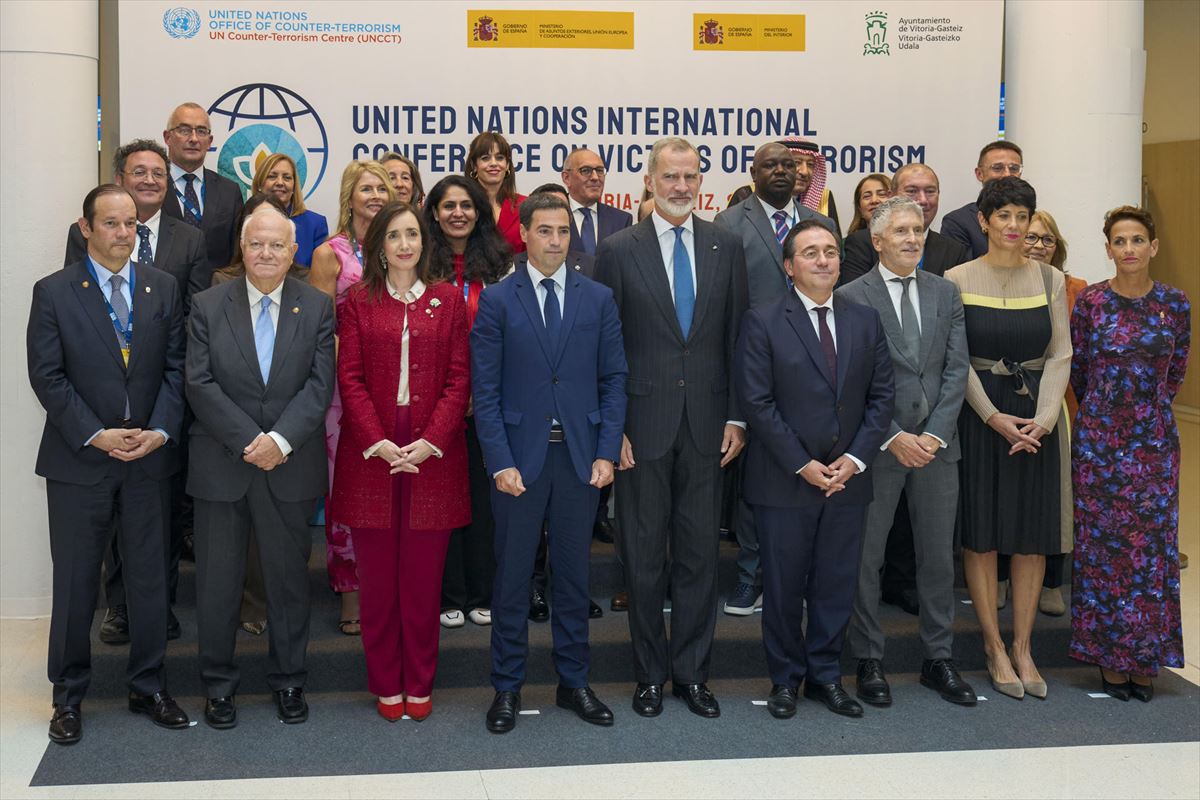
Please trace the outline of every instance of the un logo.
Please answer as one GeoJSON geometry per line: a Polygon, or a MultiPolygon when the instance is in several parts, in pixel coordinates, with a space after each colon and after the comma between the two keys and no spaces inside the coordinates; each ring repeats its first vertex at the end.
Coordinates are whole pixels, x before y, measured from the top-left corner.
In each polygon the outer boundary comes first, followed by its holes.
{"type": "Polygon", "coordinates": [[[200,16],[195,10],[184,7],[169,8],[164,14],[162,22],[164,29],[172,38],[181,39],[191,39],[199,32],[201,25],[200,16]]]}
{"type": "Polygon", "coordinates": [[[218,153],[217,172],[239,185],[247,196],[259,163],[274,153],[284,153],[294,160],[297,170],[296,180],[304,198],[308,198],[321,182],[327,166],[329,148],[325,127],[310,104],[291,90],[275,84],[259,83],[240,86],[222,95],[207,109],[213,124],[214,148],[218,153]]]}

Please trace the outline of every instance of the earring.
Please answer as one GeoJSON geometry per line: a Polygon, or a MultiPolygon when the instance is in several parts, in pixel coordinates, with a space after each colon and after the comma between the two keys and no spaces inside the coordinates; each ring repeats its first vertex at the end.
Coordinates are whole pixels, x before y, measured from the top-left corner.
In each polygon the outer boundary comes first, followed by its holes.
{"type": "Polygon", "coordinates": [[[474,169],[472,169],[469,174],[469,177],[473,179],[477,179],[477,171],[474,169]]]}
{"type": "Polygon", "coordinates": [[[380,260],[383,271],[386,272],[388,269],[388,262],[385,253],[381,251],[380,254],[380,260]]]}
{"type": "Polygon", "coordinates": [[[981,226],[981,231],[985,237],[988,233],[988,228],[984,226],[981,226]]]}

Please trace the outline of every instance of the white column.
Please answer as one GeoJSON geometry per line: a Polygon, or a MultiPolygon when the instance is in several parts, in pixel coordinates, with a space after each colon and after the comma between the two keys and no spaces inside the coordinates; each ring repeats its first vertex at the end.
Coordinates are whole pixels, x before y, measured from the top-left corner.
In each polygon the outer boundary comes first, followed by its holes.
{"type": "Polygon", "coordinates": [[[1053,214],[1070,246],[1067,267],[1071,273],[1092,282],[1111,276],[1112,269],[1104,254],[1102,228],[1104,212],[1123,203],[1139,205],[1141,196],[1142,109],[1146,59],[1143,44],[1143,1],[1133,0],[1007,0],[1005,10],[1006,137],[1024,150],[1025,178],[1037,189],[1038,206],[1053,214]]]}
{"type": "Polygon", "coordinates": [[[0,184],[0,324],[0,374],[4,374],[0,408],[0,617],[47,615],[50,609],[51,579],[44,480],[34,476],[34,464],[45,416],[27,381],[25,334],[33,282],[62,266],[68,224],[78,218],[83,197],[98,181],[96,109],[98,52],[98,0],[6,0],[0,4],[0,160],[4,177],[0,184]]]}

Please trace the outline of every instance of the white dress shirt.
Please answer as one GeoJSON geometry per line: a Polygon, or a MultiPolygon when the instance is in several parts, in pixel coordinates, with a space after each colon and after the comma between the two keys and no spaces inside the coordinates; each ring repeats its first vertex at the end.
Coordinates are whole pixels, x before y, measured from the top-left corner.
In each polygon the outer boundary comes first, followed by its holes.
{"type": "Polygon", "coordinates": [[[569,196],[568,200],[573,220],[576,230],[582,239],[584,213],[582,213],[582,209],[586,208],[590,210],[590,214],[592,221],[595,240],[595,244],[599,245],[600,237],[598,222],[598,202],[585,206],[569,196]]]}
{"type": "MultiPolygon", "coordinates": [[[[828,308],[825,318],[832,338],[835,354],[837,350],[836,325],[832,294],[824,303],[819,304],[809,298],[798,289],[794,288],[796,293],[806,311],[818,340],[820,340],[820,323],[816,308],[828,308]]],[[[847,451],[845,455],[857,466],[857,473],[861,473],[867,469],[866,464],[847,451]]],[[[796,470],[798,475],[802,469],[805,465],[801,465],[801,469],[796,470]]]]}
{"type": "MultiPolygon", "coordinates": [[[[674,230],[675,226],[663,218],[656,208],[652,214],[652,218],[658,240],[672,299],[674,303],[674,253],[676,236],[674,230]]],[[[681,237],[690,262],[693,288],[694,292],[699,292],[696,280],[696,260],[694,242],[693,216],[689,214],[685,221],[679,227],[684,228],[681,237]]]]}
{"type": "MultiPolygon", "coordinates": [[[[157,248],[161,219],[161,207],[153,216],[144,222],[139,222],[138,226],[145,225],[149,230],[149,241],[152,259],[156,258],[157,254],[157,248]]],[[[137,255],[140,245],[140,233],[137,239],[137,244],[134,248],[134,254],[137,255]]],[[[152,263],[147,266],[154,266],[152,263]]]]}
{"type": "Polygon", "coordinates": [[[186,174],[193,174],[197,178],[192,182],[195,191],[201,217],[204,212],[204,165],[190,173],[172,162],[169,169],[172,185],[172,191],[178,191],[179,204],[185,217],[187,212],[182,199],[186,193],[187,181],[182,177],[186,174]]]}
{"type": "MultiPolygon", "coordinates": [[[[284,281],[281,281],[269,295],[265,295],[254,286],[247,277],[245,281],[247,287],[252,331],[256,333],[260,314],[262,298],[266,296],[270,298],[269,317],[273,330],[273,337],[277,334],[279,315],[284,281]]],[[[291,445],[282,435],[275,431],[266,432],[276,443],[284,456],[289,455],[292,451],[291,445]]],[[[281,354],[273,354],[273,357],[281,354]]]]}
{"type": "MultiPolygon", "coordinates": [[[[533,264],[527,263],[526,267],[529,278],[532,282],[544,322],[545,318],[545,304],[548,290],[541,283],[547,276],[543,275],[533,264]]],[[[559,304],[560,320],[564,307],[567,270],[564,262],[549,278],[554,282],[554,288],[559,304]]]]}
{"type": "Polygon", "coordinates": [[[788,214],[788,218],[787,222],[789,231],[798,223],[798,213],[795,201],[790,199],[787,208],[776,208],[756,194],[754,196],[760,204],[765,212],[773,230],[775,226],[774,214],[782,211],[788,214]]]}

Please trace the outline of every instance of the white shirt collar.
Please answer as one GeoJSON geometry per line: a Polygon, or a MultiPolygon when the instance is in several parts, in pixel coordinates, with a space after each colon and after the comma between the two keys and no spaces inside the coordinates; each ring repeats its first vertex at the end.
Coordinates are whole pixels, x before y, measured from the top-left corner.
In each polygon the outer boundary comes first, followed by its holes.
{"type": "Polygon", "coordinates": [[[181,167],[173,163],[170,166],[171,179],[173,184],[178,185],[182,177],[186,174],[192,174],[196,176],[197,180],[197,185],[202,185],[204,181],[204,166],[202,165],[197,169],[189,173],[181,167]]]}
{"type": "Polygon", "coordinates": [[[587,205],[578,202],[573,197],[569,197],[570,208],[573,215],[581,209],[586,208],[591,210],[593,216],[596,216],[597,210],[598,202],[587,205]]]}
{"type": "MultiPolygon", "coordinates": [[[[261,303],[264,294],[255,287],[251,282],[247,276],[245,279],[248,292],[249,305],[253,308],[261,303]]],[[[274,306],[280,306],[283,288],[286,278],[268,295],[271,299],[274,306]]]]}
{"type": "Polygon", "coordinates": [[[788,214],[789,218],[794,219],[796,216],[796,205],[794,199],[789,201],[788,205],[784,208],[776,208],[756,193],[754,196],[760,203],[769,220],[773,221],[773,215],[779,211],[783,211],[788,214]]]}
{"type": "MultiPolygon", "coordinates": [[[[567,273],[565,260],[549,278],[553,280],[559,289],[565,292],[566,277],[567,273]]],[[[529,278],[536,288],[547,276],[543,275],[532,263],[527,261],[526,267],[529,278]]]]}
{"type": "Polygon", "coordinates": [[[801,292],[797,286],[794,290],[804,307],[807,313],[811,313],[814,309],[821,308],[825,308],[833,310],[833,298],[832,294],[825,303],[819,304],[814,301],[801,292]]]}
{"type": "Polygon", "coordinates": [[[144,225],[149,229],[152,240],[157,240],[161,221],[161,205],[159,210],[150,218],[143,223],[139,223],[139,225],[144,225]]]}
{"type": "Polygon", "coordinates": [[[406,303],[410,303],[415,302],[422,297],[427,287],[419,278],[402,297],[385,278],[385,284],[391,297],[406,303]]]}
{"type": "MultiPolygon", "coordinates": [[[[666,233],[673,233],[675,226],[663,218],[656,207],[652,213],[651,217],[656,231],[656,235],[659,239],[666,233]]],[[[690,233],[694,235],[693,224],[694,214],[689,214],[688,216],[680,226],[690,233]]]]}
{"type": "Polygon", "coordinates": [[[882,262],[879,262],[878,267],[881,276],[885,282],[892,280],[902,280],[906,278],[915,278],[917,270],[915,270],[907,276],[902,276],[885,267],[882,262]]]}

